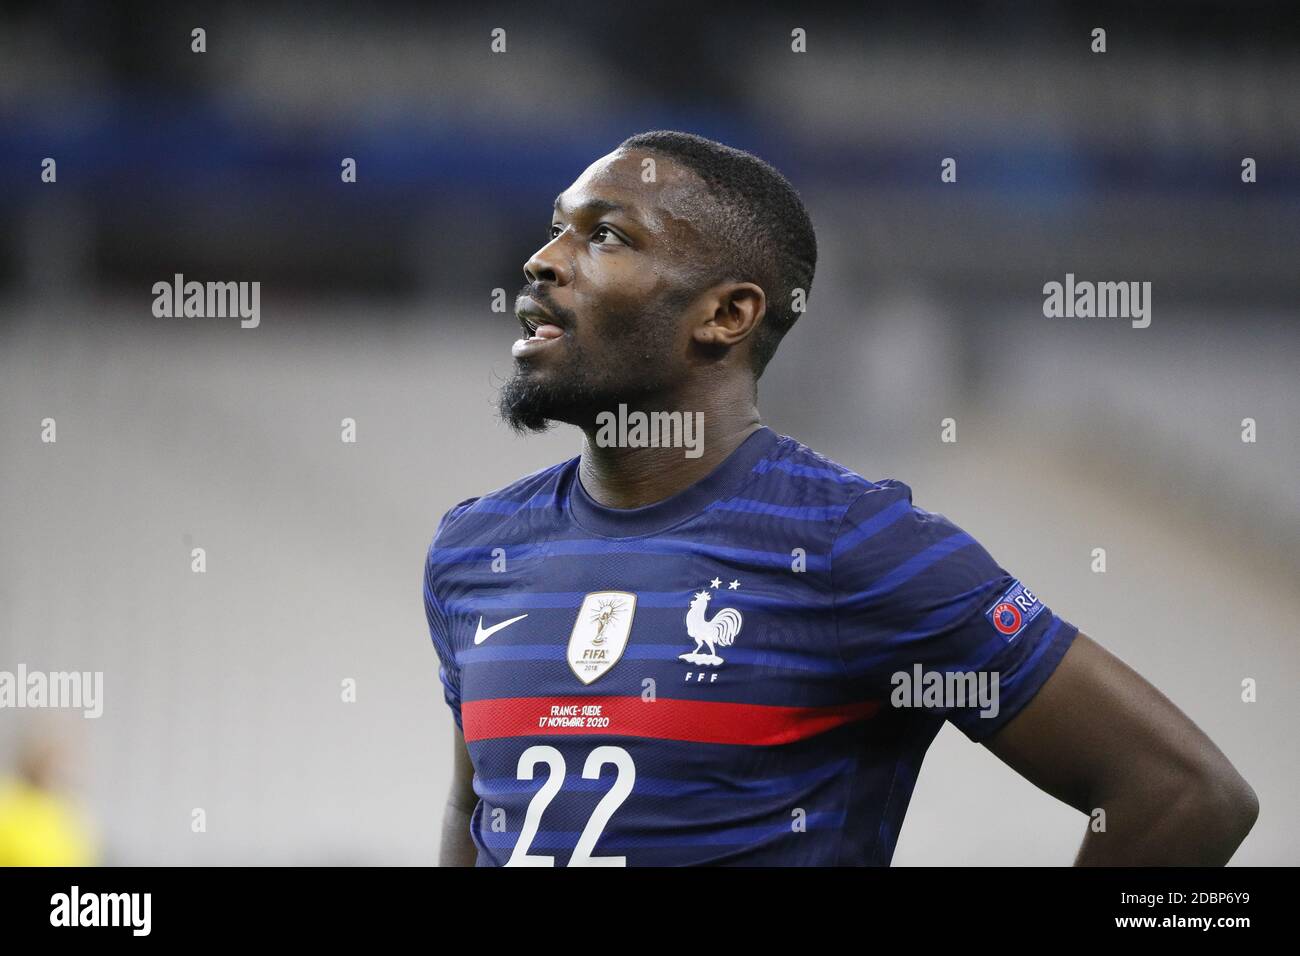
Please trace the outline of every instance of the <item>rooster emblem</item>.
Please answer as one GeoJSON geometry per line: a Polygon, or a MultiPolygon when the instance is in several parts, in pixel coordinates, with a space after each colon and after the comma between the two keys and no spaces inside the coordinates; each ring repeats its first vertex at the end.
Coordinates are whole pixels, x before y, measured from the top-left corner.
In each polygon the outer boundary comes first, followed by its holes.
{"type": "Polygon", "coordinates": [[[701,591],[696,593],[690,604],[686,619],[687,634],[696,642],[694,650],[678,657],[693,664],[716,666],[724,662],[716,653],[715,646],[726,647],[731,646],[742,627],[742,614],[733,608],[722,608],[710,619],[706,619],[706,611],[712,596],[709,591],[701,591]],[[699,653],[706,644],[708,648],[708,654],[699,653]]]}

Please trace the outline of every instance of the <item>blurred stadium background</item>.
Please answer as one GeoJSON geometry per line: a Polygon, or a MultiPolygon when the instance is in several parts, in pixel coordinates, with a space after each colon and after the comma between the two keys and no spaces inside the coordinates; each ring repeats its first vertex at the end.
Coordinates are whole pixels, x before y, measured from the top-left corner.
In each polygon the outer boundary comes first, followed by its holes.
{"type": "MultiPolygon", "coordinates": [[[[13,3],[0,16],[0,619],[0,669],[104,671],[104,716],[68,722],[70,790],[93,823],[103,863],[432,863],[449,772],[450,730],[418,592],[424,551],[445,508],[577,452],[576,432],[517,440],[494,420],[494,390],[508,371],[514,319],[489,311],[492,289],[517,290],[524,260],[544,239],[552,196],[627,135],[650,128],[685,128],[759,153],[788,174],[811,207],[822,251],[809,309],[761,383],[767,422],[868,475],[906,480],[920,505],[949,515],[1068,618],[1150,678],[1210,734],[1259,792],[1262,816],[1234,862],[1295,865],[1300,594],[1299,386],[1300,32],[1289,3],[1199,3],[1071,7],[1055,3],[797,7],[668,5],[399,4],[358,14],[342,3],[139,6],[13,3]],[[262,282],[261,328],[243,331],[235,319],[154,319],[151,286],[180,272],[188,279],[262,282]],[[1042,285],[1070,272],[1082,279],[1152,281],[1153,323],[1042,317],[1042,285]],[[939,183],[940,159],[958,159],[958,184],[939,183]],[[808,30],[808,54],[788,52],[792,27],[808,30]],[[190,547],[207,549],[207,574],[190,573],[190,547]],[[1088,51],[1094,26],[1108,28],[1108,53],[1088,51]],[[491,28],[506,28],[508,53],[489,53],[491,28]],[[45,156],[58,159],[58,184],[38,180],[45,156]],[[357,159],[358,183],[340,183],[341,158],[357,159]],[[957,444],[938,441],[942,418],[957,419],[957,444]],[[58,420],[57,444],[38,440],[44,417],[58,420]],[[1244,156],[1258,160],[1259,182],[1240,182],[1244,156]],[[339,441],[342,418],[357,419],[357,444],[339,441]],[[208,53],[189,52],[194,26],[206,28],[208,53]],[[1240,441],[1244,417],[1258,420],[1258,443],[1240,441]],[[1241,702],[1242,679],[1258,680],[1258,703],[1241,702]],[[1108,573],[1091,573],[1094,547],[1107,549],[1108,573]],[[357,680],[357,703],[340,702],[343,679],[357,680]],[[207,832],[190,832],[194,807],[207,811],[207,832]]],[[[895,864],[1067,864],[1086,823],[946,726],[925,762],[895,864]]],[[[29,711],[0,710],[0,777],[36,725],[29,711]]]]}

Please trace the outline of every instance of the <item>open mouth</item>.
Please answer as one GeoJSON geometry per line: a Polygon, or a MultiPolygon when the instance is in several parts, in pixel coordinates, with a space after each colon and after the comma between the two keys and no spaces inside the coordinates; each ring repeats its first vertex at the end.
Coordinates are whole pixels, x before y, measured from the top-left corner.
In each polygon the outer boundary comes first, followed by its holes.
{"type": "Polygon", "coordinates": [[[557,338],[563,335],[563,329],[552,321],[549,317],[533,312],[519,312],[517,316],[528,341],[552,339],[557,338]]]}
{"type": "Polygon", "coordinates": [[[516,359],[521,359],[530,356],[536,351],[555,347],[555,342],[563,338],[565,329],[553,322],[550,316],[534,311],[521,311],[516,313],[525,336],[514,342],[512,353],[516,359]]]}

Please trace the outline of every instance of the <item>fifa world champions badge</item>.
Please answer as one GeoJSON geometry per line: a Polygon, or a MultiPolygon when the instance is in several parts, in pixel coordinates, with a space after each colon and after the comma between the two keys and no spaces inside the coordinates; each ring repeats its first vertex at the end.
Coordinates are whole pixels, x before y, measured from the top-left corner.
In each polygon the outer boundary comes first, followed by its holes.
{"type": "Polygon", "coordinates": [[[605,673],[617,663],[626,648],[636,608],[636,595],[630,592],[610,591],[591,592],[585,596],[577,615],[568,646],[567,657],[570,668],[583,684],[590,684],[605,673]]]}

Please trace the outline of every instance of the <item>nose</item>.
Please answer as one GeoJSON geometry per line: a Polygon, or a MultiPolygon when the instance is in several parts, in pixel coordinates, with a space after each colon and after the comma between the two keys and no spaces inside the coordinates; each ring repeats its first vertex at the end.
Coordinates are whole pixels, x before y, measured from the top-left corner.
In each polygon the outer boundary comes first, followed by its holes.
{"type": "Polygon", "coordinates": [[[524,265],[524,273],[530,283],[549,282],[559,285],[567,284],[571,277],[561,249],[561,244],[557,241],[562,237],[558,236],[534,253],[524,265]]]}

